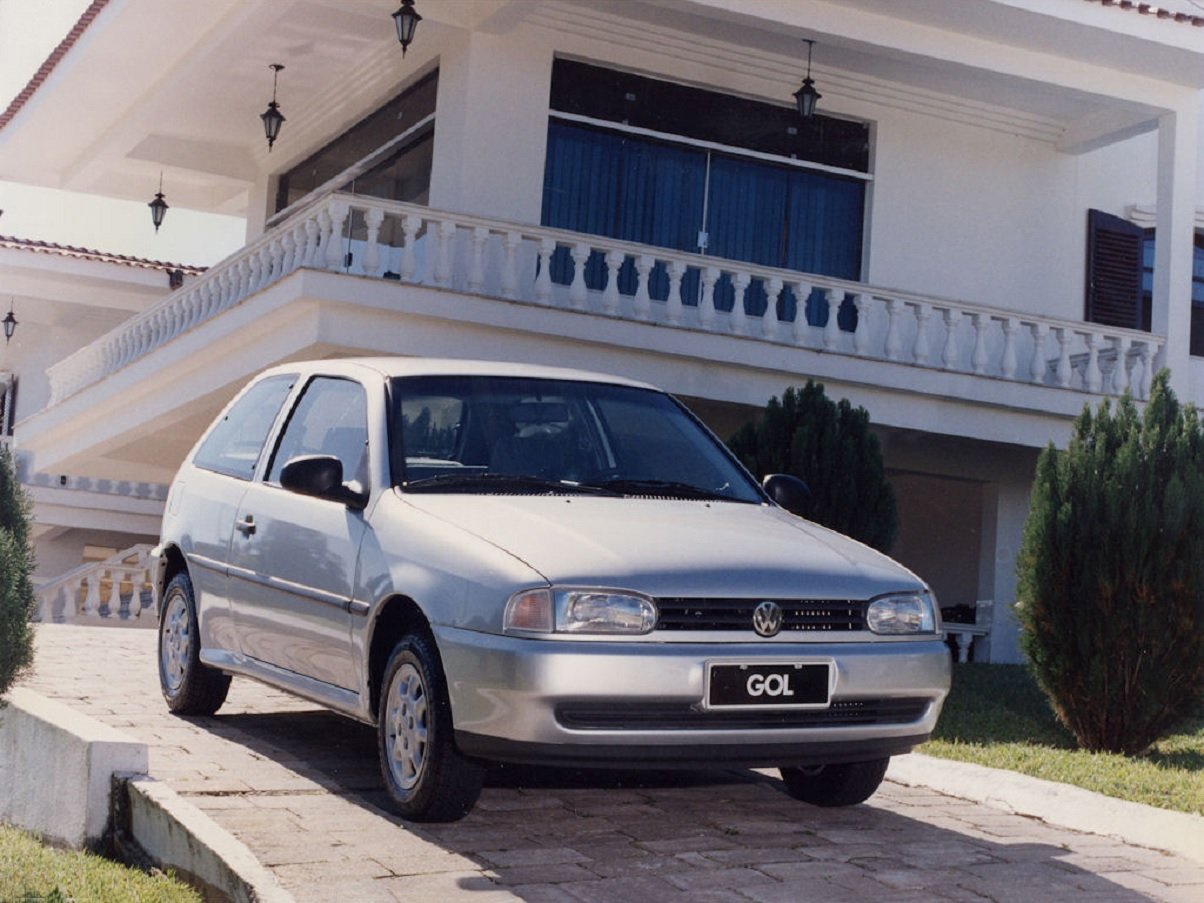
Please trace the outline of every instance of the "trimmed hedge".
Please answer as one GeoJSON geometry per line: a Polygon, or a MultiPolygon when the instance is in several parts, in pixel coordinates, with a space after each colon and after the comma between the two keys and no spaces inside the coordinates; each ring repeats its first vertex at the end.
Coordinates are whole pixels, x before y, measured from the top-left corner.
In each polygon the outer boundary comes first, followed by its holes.
{"type": "Polygon", "coordinates": [[[28,537],[29,500],[16,478],[13,459],[8,447],[0,447],[0,694],[4,693],[33,663],[33,634],[30,620],[34,606],[34,594],[30,576],[34,563],[28,537]]]}
{"type": "Polygon", "coordinates": [[[888,552],[899,528],[895,492],[887,479],[878,438],[869,430],[869,416],[863,407],[854,408],[846,398],[835,403],[826,396],[823,385],[810,380],[802,389],[788,388],[780,400],[772,397],[757,422],[745,425],[727,442],[730,448],[759,479],[771,473],[787,473],[803,479],[812,491],[812,505],[807,518],[861,541],[883,552],[888,552]]]}
{"type": "Polygon", "coordinates": [[[1039,457],[1031,507],[1018,560],[1018,618],[1023,628],[1022,643],[1032,671],[1062,721],[1085,749],[1133,754],[1144,751],[1190,713],[1204,694],[1204,433],[1194,406],[1181,406],[1170,387],[1165,369],[1154,380],[1151,396],[1142,415],[1127,394],[1114,408],[1105,400],[1094,415],[1087,407],[1076,421],[1069,447],[1060,453],[1050,444],[1039,457]]]}

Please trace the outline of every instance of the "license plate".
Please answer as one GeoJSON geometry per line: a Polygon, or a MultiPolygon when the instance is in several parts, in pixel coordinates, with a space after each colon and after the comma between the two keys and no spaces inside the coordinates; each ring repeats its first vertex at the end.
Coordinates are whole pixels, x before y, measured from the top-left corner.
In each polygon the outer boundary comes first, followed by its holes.
{"type": "Polygon", "coordinates": [[[826,707],[829,703],[831,665],[827,663],[789,663],[751,664],[709,664],[708,671],[707,704],[708,708],[817,707],[826,707]]]}

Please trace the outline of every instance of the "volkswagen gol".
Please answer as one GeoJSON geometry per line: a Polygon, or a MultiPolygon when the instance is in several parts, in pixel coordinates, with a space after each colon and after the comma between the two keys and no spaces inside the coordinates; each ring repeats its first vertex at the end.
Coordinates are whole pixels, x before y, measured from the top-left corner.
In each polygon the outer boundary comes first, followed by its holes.
{"type": "Polygon", "coordinates": [[[877,790],[889,760],[929,738],[948,688],[950,666],[933,594],[920,579],[882,554],[793,514],[806,487],[789,476],[756,481],[681,403],[653,387],[614,377],[531,366],[397,358],[292,363],[268,370],[238,394],[190,452],[170,490],[156,555],[160,597],[159,670],[167,707],[178,714],[213,714],[223,704],[232,674],[253,677],[376,727],[383,781],[400,814],[414,820],[450,820],[468,813],[481,790],[483,762],[491,760],[595,767],[776,766],[790,795],[818,805],[854,805],[877,790]]]}

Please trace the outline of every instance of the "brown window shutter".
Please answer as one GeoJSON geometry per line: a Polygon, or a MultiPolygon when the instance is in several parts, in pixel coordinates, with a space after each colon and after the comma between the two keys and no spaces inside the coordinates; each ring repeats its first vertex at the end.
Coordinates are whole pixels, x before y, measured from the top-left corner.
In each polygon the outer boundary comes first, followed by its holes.
{"type": "Polygon", "coordinates": [[[1098,210],[1088,210],[1087,276],[1085,320],[1103,325],[1141,329],[1141,294],[1143,229],[1125,220],[1098,210]]]}

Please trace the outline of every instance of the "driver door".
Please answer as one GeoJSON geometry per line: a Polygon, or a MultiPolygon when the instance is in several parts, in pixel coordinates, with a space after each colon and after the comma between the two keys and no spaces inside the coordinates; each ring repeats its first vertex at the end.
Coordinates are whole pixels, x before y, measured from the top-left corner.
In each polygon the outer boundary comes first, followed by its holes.
{"type": "Polygon", "coordinates": [[[352,379],[317,376],[305,387],[289,416],[264,479],[249,486],[240,506],[230,556],[230,585],[234,619],[245,655],[262,662],[351,691],[357,684],[351,647],[349,610],[361,541],[367,525],[363,514],[339,502],[296,494],[280,486],[280,471],[289,460],[302,455],[334,455],[342,461],[345,481],[358,480],[368,488],[367,404],[364,386],[352,379]]]}

